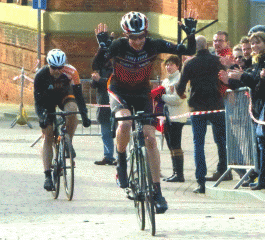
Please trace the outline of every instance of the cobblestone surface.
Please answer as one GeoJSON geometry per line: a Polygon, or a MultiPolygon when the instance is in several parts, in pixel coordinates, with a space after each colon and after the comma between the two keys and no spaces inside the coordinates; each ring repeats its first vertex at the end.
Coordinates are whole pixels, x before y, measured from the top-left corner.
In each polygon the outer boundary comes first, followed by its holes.
{"type": "MultiPolygon", "coordinates": [[[[100,137],[96,136],[75,137],[74,144],[77,153],[75,175],[75,190],[73,200],[68,202],[62,186],[58,200],[54,200],[51,195],[43,189],[44,176],[41,161],[39,155],[39,142],[33,147],[29,146],[41,135],[37,123],[32,123],[34,128],[30,129],[26,126],[16,126],[10,130],[11,122],[2,120],[0,124],[0,182],[0,240],[9,239],[23,240],[34,239],[129,239],[154,239],[150,234],[149,225],[145,231],[139,230],[132,202],[125,198],[125,192],[116,186],[115,179],[115,166],[95,166],[94,161],[102,159],[102,143],[100,137]]],[[[162,188],[169,205],[169,210],[164,214],[156,216],[157,233],[156,239],[265,239],[264,218],[264,203],[258,200],[244,201],[238,199],[233,201],[213,199],[206,195],[197,195],[191,192],[196,186],[194,174],[193,146],[190,126],[184,126],[183,147],[185,155],[185,183],[167,183],[162,181],[162,188]]],[[[216,148],[209,128],[206,141],[206,155],[209,174],[215,170],[217,161],[216,148]]],[[[168,177],[171,173],[172,169],[169,152],[165,144],[161,152],[162,174],[168,177]]],[[[236,173],[233,178],[237,178],[236,173]]]]}

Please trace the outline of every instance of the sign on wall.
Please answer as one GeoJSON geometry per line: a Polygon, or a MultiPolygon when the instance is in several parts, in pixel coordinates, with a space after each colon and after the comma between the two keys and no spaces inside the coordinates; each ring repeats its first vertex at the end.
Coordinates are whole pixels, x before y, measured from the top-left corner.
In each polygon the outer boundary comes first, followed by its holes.
{"type": "Polygon", "coordinates": [[[45,10],[47,7],[47,0],[33,0],[32,7],[33,5],[33,9],[41,9],[45,10]]]}

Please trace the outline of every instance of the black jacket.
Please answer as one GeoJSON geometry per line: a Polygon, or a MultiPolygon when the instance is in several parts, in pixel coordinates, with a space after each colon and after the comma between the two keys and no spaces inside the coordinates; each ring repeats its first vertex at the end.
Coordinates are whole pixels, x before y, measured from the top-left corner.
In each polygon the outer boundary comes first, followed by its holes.
{"type": "Polygon", "coordinates": [[[253,111],[253,113],[256,118],[260,116],[259,115],[265,102],[265,78],[261,79],[260,77],[260,73],[263,67],[264,69],[265,67],[265,54],[259,58],[259,59],[258,63],[254,64],[251,68],[247,69],[242,75],[240,79],[240,83],[238,80],[230,79],[228,84],[234,88],[245,86],[249,87],[252,91],[253,111]]]}
{"type": "Polygon", "coordinates": [[[225,68],[221,63],[219,57],[211,54],[207,49],[202,49],[204,50],[199,50],[197,54],[191,59],[185,62],[182,71],[181,78],[179,84],[176,88],[177,92],[180,96],[184,93],[187,84],[190,79],[191,91],[189,102],[189,105],[192,111],[200,111],[215,110],[224,109],[224,104],[223,99],[219,91],[219,86],[220,82],[218,78],[218,74],[220,70],[225,68]]]}
{"type": "MultiPolygon", "coordinates": [[[[107,90],[107,82],[113,70],[109,67],[108,67],[100,70],[100,75],[101,77],[99,81],[94,81],[93,79],[91,86],[92,88],[96,89],[96,99],[98,104],[103,105],[109,105],[109,98],[107,90]]],[[[97,121],[100,123],[106,123],[110,122],[111,112],[111,111],[109,107],[99,107],[97,110],[97,121]]]]}

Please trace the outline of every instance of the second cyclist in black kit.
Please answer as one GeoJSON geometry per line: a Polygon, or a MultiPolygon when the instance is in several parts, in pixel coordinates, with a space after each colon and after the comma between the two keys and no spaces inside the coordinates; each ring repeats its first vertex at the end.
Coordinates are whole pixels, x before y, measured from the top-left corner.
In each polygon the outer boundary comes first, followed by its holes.
{"type": "MultiPolygon", "coordinates": [[[[185,25],[181,25],[188,37],[188,43],[187,48],[181,44],[177,45],[167,41],[159,39],[154,39],[147,37],[148,21],[145,15],[139,12],[129,12],[122,17],[121,24],[125,37],[112,41],[111,37],[109,37],[106,24],[99,24],[95,31],[99,45],[99,50],[93,62],[93,70],[99,70],[111,59],[113,59],[113,67],[114,71],[109,80],[108,90],[110,97],[110,106],[116,117],[130,116],[133,107],[137,111],[144,111],[147,113],[153,113],[152,101],[150,97],[151,86],[150,85],[150,76],[154,62],[158,54],[163,53],[168,53],[186,55],[191,55],[195,54],[196,48],[196,43],[194,35],[197,20],[194,20],[194,13],[191,12],[189,18],[185,18],[185,25]]],[[[151,121],[144,123],[144,131],[146,144],[155,191],[154,198],[157,213],[164,213],[168,208],[166,200],[162,195],[160,184],[160,155],[157,146],[155,134],[155,128],[151,121]]],[[[130,138],[131,121],[123,121],[118,124],[116,137],[118,161],[117,170],[117,176],[120,187],[124,188],[128,187],[128,182],[126,156],[126,148],[129,142],[130,138]]]]}

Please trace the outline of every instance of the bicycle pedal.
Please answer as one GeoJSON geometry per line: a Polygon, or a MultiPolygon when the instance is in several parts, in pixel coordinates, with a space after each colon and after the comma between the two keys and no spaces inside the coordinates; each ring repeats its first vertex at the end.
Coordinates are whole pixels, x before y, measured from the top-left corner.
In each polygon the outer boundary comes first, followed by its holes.
{"type": "Polygon", "coordinates": [[[126,198],[128,198],[130,200],[134,200],[135,198],[129,194],[131,193],[130,189],[127,189],[125,190],[126,194],[126,198]]]}

